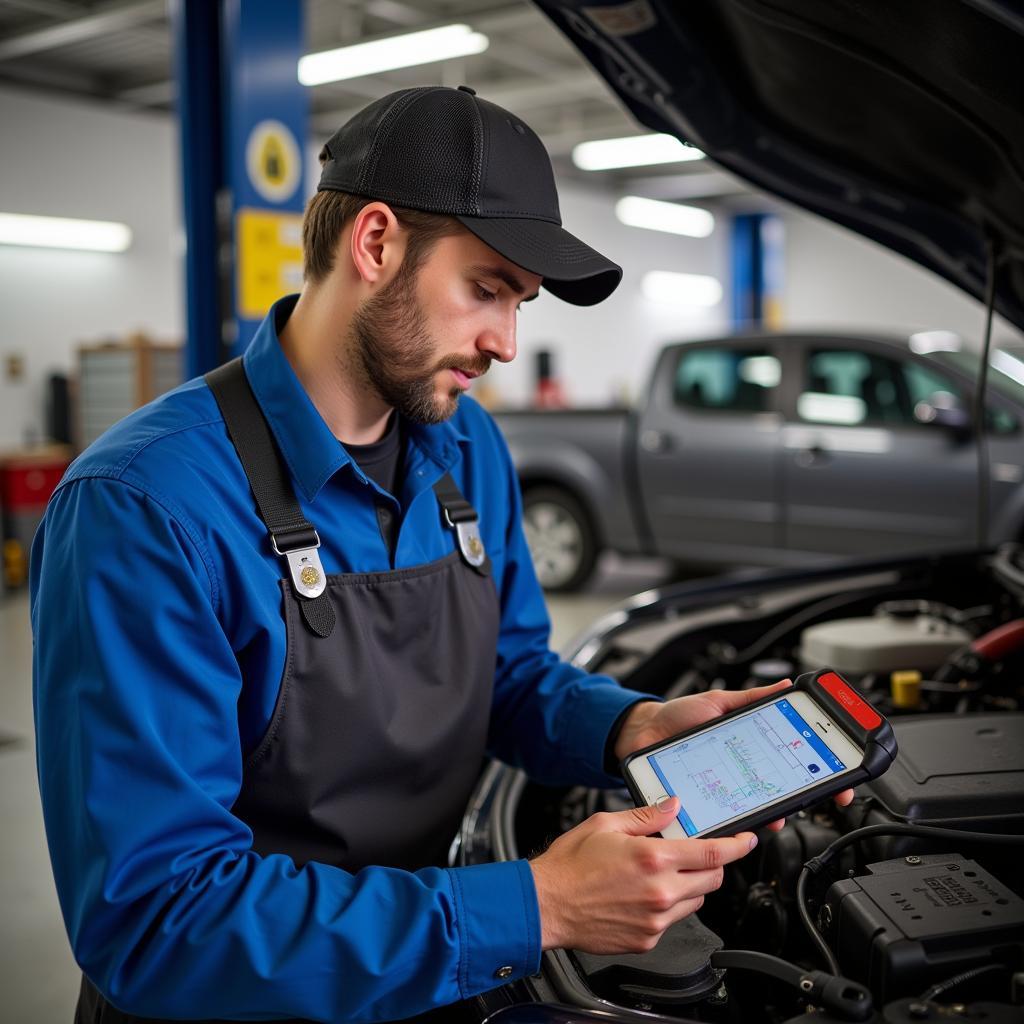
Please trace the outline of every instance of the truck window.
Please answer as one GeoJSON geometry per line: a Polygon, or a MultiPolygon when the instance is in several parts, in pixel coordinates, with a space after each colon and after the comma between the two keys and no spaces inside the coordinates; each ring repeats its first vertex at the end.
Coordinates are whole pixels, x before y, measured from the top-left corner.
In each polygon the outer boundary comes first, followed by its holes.
{"type": "MultiPolygon", "coordinates": [[[[796,401],[799,418],[807,421],[854,426],[859,425],[922,426],[924,422],[918,414],[919,404],[945,400],[968,407],[972,399],[946,374],[911,360],[899,360],[857,350],[821,349],[810,353],[804,389],[796,401]]],[[[1001,409],[990,406],[987,413],[989,431],[998,434],[1013,434],[1019,428],[1015,417],[1001,409]]]]}
{"type": "Polygon", "coordinates": [[[891,359],[871,353],[853,350],[828,349],[812,351],[808,358],[803,389],[797,400],[797,411],[800,418],[807,421],[852,426],[870,423],[875,424],[898,425],[914,422],[912,405],[905,389],[901,387],[899,364],[891,359]]]}
{"type": "Polygon", "coordinates": [[[692,351],[684,351],[680,359],[675,376],[674,399],[676,404],[691,409],[743,412],[763,412],[770,408],[770,391],[778,385],[781,375],[781,366],[778,358],[764,350],[716,348],[702,348],[692,351]]]}

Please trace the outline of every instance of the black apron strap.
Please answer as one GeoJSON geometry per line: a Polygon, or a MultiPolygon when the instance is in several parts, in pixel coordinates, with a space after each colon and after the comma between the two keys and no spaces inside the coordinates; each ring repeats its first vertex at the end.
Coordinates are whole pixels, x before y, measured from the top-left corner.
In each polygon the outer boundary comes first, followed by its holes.
{"type": "Polygon", "coordinates": [[[468,565],[481,575],[488,576],[491,571],[491,564],[483,544],[478,525],[479,518],[475,509],[464,497],[448,472],[432,487],[442,510],[446,525],[455,531],[459,551],[462,558],[468,565]]]}
{"type": "Polygon", "coordinates": [[[291,486],[285,464],[249,383],[240,357],[211,371],[204,376],[223,414],[230,438],[237,452],[255,498],[260,516],[268,530],[274,552],[286,559],[290,578],[306,623],[313,632],[322,637],[330,636],[335,624],[334,610],[325,594],[326,577],[317,552],[320,542],[317,532],[304,516],[291,486]]]}

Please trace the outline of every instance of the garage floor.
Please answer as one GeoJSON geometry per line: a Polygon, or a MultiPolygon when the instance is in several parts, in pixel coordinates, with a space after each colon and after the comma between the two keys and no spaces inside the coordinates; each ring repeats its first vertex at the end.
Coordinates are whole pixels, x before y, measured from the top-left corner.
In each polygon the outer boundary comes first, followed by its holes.
{"type": "MultiPolygon", "coordinates": [[[[80,976],[68,948],[50,870],[41,816],[35,770],[31,692],[31,642],[27,594],[0,597],[0,824],[0,970],[0,990],[4,1001],[3,1020],[25,1024],[71,1024],[80,976]]],[[[553,622],[552,646],[560,650],[605,611],[630,595],[659,584],[667,577],[664,564],[650,560],[623,562],[609,555],[587,592],[548,600],[553,622]]]]}

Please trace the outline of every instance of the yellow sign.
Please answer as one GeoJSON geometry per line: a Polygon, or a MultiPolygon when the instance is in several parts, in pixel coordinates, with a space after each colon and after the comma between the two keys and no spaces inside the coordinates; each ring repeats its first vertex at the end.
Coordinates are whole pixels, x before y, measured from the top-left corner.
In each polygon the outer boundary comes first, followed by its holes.
{"type": "Polygon", "coordinates": [[[261,320],[275,301],[285,295],[300,290],[302,286],[301,214],[242,208],[237,211],[235,227],[236,249],[236,277],[237,313],[243,319],[261,320]]]}
{"type": "Polygon", "coordinates": [[[266,120],[257,124],[252,130],[246,143],[246,169],[252,185],[261,197],[270,202],[282,203],[290,199],[294,194],[299,184],[301,173],[301,161],[300,150],[293,134],[285,124],[274,120],[266,120]]]}

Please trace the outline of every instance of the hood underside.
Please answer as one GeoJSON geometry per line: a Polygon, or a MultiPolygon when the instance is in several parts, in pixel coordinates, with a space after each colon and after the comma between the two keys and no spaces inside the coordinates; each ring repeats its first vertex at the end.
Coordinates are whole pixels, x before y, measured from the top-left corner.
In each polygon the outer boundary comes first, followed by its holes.
{"type": "Polygon", "coordinates": [[[991,250],[996,262],[995,310],[1024,329],[1024,14],[1019,4],[997,0],[636,0],[608,3],[592,0],[534,0],[607,81],[642,124],[696,145],[717,163],[764,190],[847,227],[910,258],[984,300],[991,250]]]}

